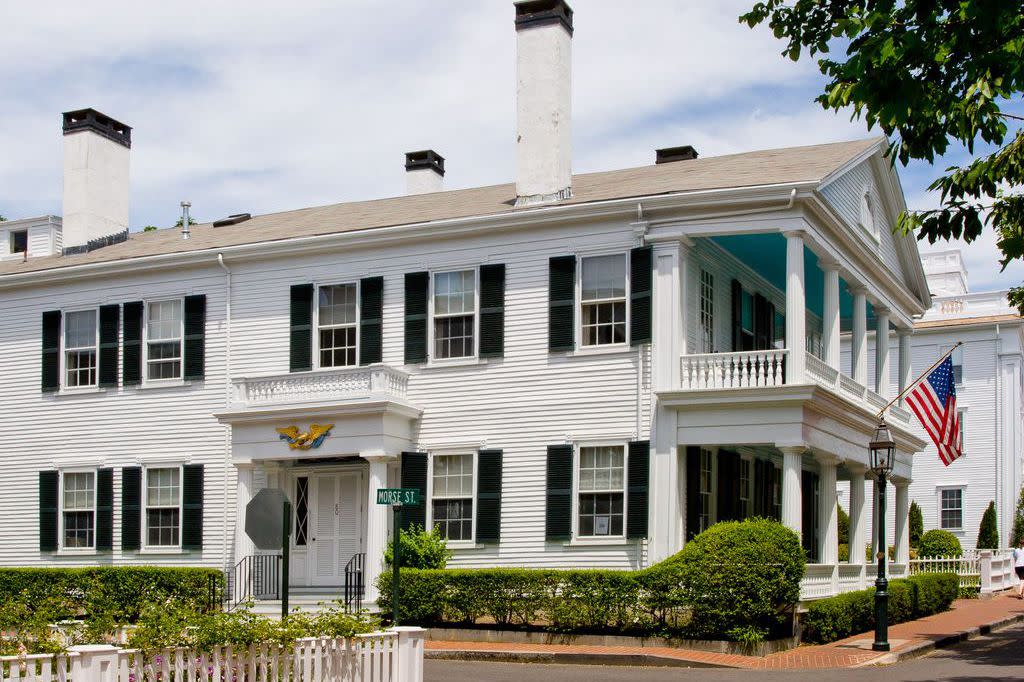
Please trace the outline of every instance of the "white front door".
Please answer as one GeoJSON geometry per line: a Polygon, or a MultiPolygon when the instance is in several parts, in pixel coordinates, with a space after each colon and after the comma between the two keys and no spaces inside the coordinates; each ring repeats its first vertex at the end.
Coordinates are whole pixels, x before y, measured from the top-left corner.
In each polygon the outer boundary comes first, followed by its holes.
{"type": "Polygon", "coordinates": [[[358,472],[329,473],[318,473],[311,477],[313,495],[311,533],[311,585],[343,585],[346,565],[353,556],[362,550],[362,530],[363,526],[362,509],[362,475],[358,472]]]}

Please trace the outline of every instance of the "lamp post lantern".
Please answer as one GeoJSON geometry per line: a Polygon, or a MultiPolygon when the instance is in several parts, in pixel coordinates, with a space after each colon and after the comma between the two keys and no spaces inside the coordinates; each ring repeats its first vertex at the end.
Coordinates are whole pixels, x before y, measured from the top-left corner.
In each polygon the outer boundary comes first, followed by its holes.
{"type": "Polygon", "coordinates": [[[887,614],[888,600],[886,569],[886,555],[887,547],[885,535],[886,493],[887,478],[893,469],[895,450],[895,443],[887,425],[883,418],[877,427],[873,440],[869,443],[871,471],[876,475],[877,515],[877,557],[878,564],[875,597],[875,639],[871,648],[876,651],[890,651],[888,639],[888,618],[887,614]]]}

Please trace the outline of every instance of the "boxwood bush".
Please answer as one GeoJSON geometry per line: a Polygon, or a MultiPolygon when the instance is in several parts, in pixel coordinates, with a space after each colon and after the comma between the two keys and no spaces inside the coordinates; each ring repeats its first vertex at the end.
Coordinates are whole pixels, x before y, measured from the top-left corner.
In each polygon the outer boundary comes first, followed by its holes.
{"type": "MultiPolygon", "coordinates": [[[[874,588],[811,601],[801,619],[804,641],[823,643],[839,640],[874,628],[874,588]]],[[[890,624],[900,623],[947,610],[959,593],[959,578],[954,574],[918,574],[907,579],[889,581],[889,596],[888,619],[890,624]]]]}
{"type": "Polygon", "coordinates": [[[948,531],[937,529],[933,529],[924,533],[921,537],[918,555],[922,557],[928,557],[947,556],[960,557],[963,553],[961,544],[956,536],[948,531]]]}
{"type": "MultiPolygon", "coordinates": [[[[797,535],[775,521],[756,519],[718,524],[688,543],[684,550],[665,561],[641,571],[526,569],[496,569],[402,570],[401,620],[422,625],[469,625],[489,621],[501,627],[533,628],[559,632],[598,633],[606,632],[754,641],[782,633],[788,613],[799,598],[799,585],[804,571],[804,557],[797,535]]],[[[391,607],[391,575],[385,574],[377,581],[381,594],[378,603],[386,613],[391,607]]]]}

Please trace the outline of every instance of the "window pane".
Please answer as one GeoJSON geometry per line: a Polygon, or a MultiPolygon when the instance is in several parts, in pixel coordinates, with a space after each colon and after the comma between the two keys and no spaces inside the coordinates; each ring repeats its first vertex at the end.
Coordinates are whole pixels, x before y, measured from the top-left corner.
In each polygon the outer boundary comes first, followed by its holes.
{"type": "Polygon", "coordinates": [[[10,250],[11,254],[23,253],[27,252],[28,242],[28,230],[21,230],[10,233],[10,250]]]}
{"type": "Polygon", "coordinates": [[[580,447],[579,487],[580,491],[609,491],[622,490],[624,486],[624,452],[622,446],[611,446],[607,447],[580,447]]]}
{"type": "Polygon", "coordinates": [[[64,473],[64,486],[63,509],[68,510],[89,510],[93,508],[94,496],[94,472],[80,472],[78,473],[64,473]]]}
{"type": "Polygon", "coordinates": [[[179,509],[157,508],[159,509],[147,509],[147,545],[152,546],[175,546],[179,545],[180,515],[179,509]]]}
{"type": "Polygon", "coordinates": [[[96,311],[92,310],[68,312],[65,318],[65,347],[69,349],[96,346],[96,311]]]}
{"type": "Polygon", "coordinates": [[[351,366],[357,364],[356,356],[357,330],[355,326],[323,329],[319,332],[320,345],[320,366],[325,367],[332,367],[351,366]]]}
{"type": "Polygon", "coordinates": [[[64,512],[64,527],[63,548],[92,548],[94,544],[94,511],[81,511],[77,512],[64,512]]]}
{"type": "Polygon", "coordinates": [[[96,359],[96,352],[92,350],[85,351],[79,350],[67,351],[65,356],[66,384],[69,387],[91,386],[96,384],[97,380],[96,370],[97,366],[96,359]]]}
{"type": "Polygon", "coordinates": [[[356,324],[357,306],[356,284],[351,284],[319,287],[319,322],[321,326],[356,324]]]}
{"type": "Polygon", "coordinates": [[[147,506],[178,506],[180,502],[180,470],[176,467],[171,468],[147,469],[147,506]]]}
{"type": "Polygon", "coordinates": [[[472,357],[474,353],[474,315],[453,317],[443,317],[435,320],[434,332],[434,357],[440,359],[467,357],[472,357]]]}
{"type": "Polygon", "coordinates": [[[148,310],[148,324],[147,333],[149,341],[172,339],[178,339],[181,335],[181,300],[170,300],[166,301],[150,302],[148,310]]]}
{"type": "Polygon", "coordinates": [[[579,501],[580,514],[578,528],[580,536],[618,536],[623,534],[623,493],[581,493],[579,501]]]}
{"type": "Polygon", "coordinates": [[[626,263],[624,254],[611,255],[591,257],[582,259],[582,297],[583,301],[602,299],[625,298],[625,285],[626,263]]]}
{"type": "Polygon", "coordinates": [[[625,343],[626,339],[626,304],[624,300],[619,302],[591,303],[582,305],[582,327],[583,337],[582,341],[584,346],[594,346],[625,343]]]}
{"type": "Polygon", "coordinates": [[[469,454],[463,455],[447,455],[434,457],[434,464],[432,481],[433,487],[432,494],[434,498],[447,497],[473,497],[473,455],[469,454]]]}
{"type": "Polygon", "coordinates": [[[434,524],[439,529],[442,536],[449,540],[472,540],[472,499],[463,499],[457,500],[447,499],[445,500],[434,500],[432,508],[434,524]]]}
{"type": "Polygon", "coordinates": [[[457,272],[437,273],[434,280],[434,315],[440,315],[470,313],[475,310],[475,270],[457,272]]]}

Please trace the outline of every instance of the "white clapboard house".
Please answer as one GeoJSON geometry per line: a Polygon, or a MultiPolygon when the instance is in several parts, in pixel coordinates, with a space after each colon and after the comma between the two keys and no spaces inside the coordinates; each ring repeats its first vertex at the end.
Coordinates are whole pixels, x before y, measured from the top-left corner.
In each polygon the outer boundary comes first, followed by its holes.
{"type": "MultiPolygon", "coordinates": [[[[927,254],[922,258],[934,305],[916,322],[909,349],[913,366],[923,371],[960,341],[963,345],[952,352],[964,455],[947,467],[941,461],[934,446],[918,423],[913,424],[918,435],[928,443],[925,451],[914,459],[914,478],[908,494],[921,507],[925,530],[937,528],[953,532],[966,550],[975,548],[982,516],[991,501],[995,503],[1001,548],[1009,547],[1015,508],[1022,483],[1024,420],[1022,404],[1024,349],[1024,321],[1009,303],[1006,290],[970,292],[967,281],[967,272],[958,249],[927,254]]],[[[889,364],[888,391],[896,387],[897,377],[892,368],[898,361],[895,355],[889,364]]],[[[842,354],[848,363],[849,340],[844,338],[842,354]]],[[[847,505],[846,488],[840,483],[841,504],[847,505]]],[[[869,337],[869,348],[874,349],[874,339],[869,337]]]]}
{"type": "MultiPolygon", "coordinates": [[[[2,473],[0,560],[5,565],[188,564],[244,571],[256,552],[243,530],[245,504],[263,487],[281,488],[295,504],[290,580],[297,586],[337,590],[360,561],[372,586],[389,532],[390,509],[374,503],[377,488],[418,487],[425,502],[405,509],[404,522],[440,527],[454,553],[453,565],[638,568],[662,560],[715,521],[755,515],[776,517],[801,534],[811,560],[804,595],[812,597],[863,586],[874,568],[837,563],[836,481],[863,482],[877,413],[896,386],[868,387],[868,326],[907,334],[931,302],[915,242],[890,231],[905,200],[880,138],[702,158],[690,146],[659,150],[651,166],[578,175],[571,174],[570,72],[573,11],[561,0],[516,3],[517,60],[516,182],[444,191],[444,159],[432,151],[407,154],[408,196],[251,216],[243,214],[189,228],[127,233],[130,128],[91,109],[64,114],[64,217],[30,221],[27,252],[19,221],[0,228],[13,251],[0,259],[1,424],[9,443],[2,473]],[[855,351],[850,367],[840,363],[840,318],[851,318],[855,351]]],[[[896,441],[897,575],[907,562],[906,515],[912,456],[926,445],[898,406],[888,414],[896,441]]],[[[853,535],[868,537],[864,496],[852,500],[853,535]]],[[[900,382],[912,371],[900,354],[900,382]]]]}

